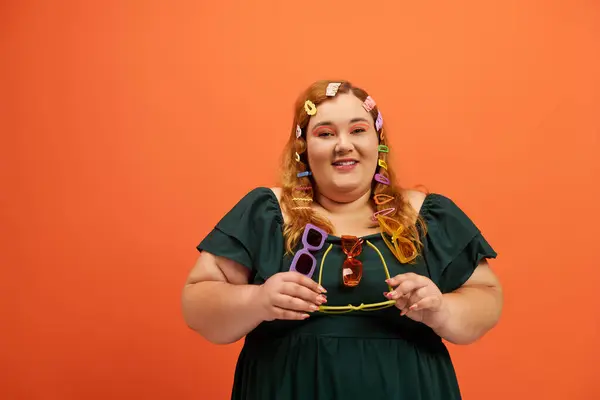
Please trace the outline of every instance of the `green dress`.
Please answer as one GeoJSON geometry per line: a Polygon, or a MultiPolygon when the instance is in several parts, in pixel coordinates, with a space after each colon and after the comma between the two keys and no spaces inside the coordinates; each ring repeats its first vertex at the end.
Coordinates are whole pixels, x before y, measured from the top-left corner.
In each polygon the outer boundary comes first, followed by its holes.
{"type": "MultiPolygon", "coordinates": [[[[304,321],[274,321],[262,323],[247,335],[237,365],[231,399],[272,400],[292,400],[367,399],[448,400],[461,398],[456,376],[449,354],[441,338],[425,325],[402,316],[396,307],[369,311],[361,310],[340,314],[314,313],[304,321]]],[[[427,235],[423,239],[424,249],[415,264],[402,264],[392,255],[379,234],[364,236],[365,244],[358,258],[364,264],[361,283],[355,288],[342,287],[341,267],[346,257],[341,248],[339,237],[329,235],[323,248],[314,254],[318,261],[313,279],[317,280],[320,275],[327,292],[328,306],[370,304],[385,301],[383,292],[388,291],[381,253],[391,276],[411,271],[429,277],[445,294],[459,288],[471,275],[480,260],[487,258],[496,258],[496,254],[473,223],[450,199],[438,194],[428,194],[420,212],[427,225],[427,235]],[[321,260],[329,247],[328,253],[321,272],[321,260]]],[[[234,260],[251,270],[250,284],[261,284],[273,274],[289,270],[292,257],[284,254],[283,219],[276,195],[268,188],[256,188],[247,194],[216,226],[196,248],[234,260]]]]}

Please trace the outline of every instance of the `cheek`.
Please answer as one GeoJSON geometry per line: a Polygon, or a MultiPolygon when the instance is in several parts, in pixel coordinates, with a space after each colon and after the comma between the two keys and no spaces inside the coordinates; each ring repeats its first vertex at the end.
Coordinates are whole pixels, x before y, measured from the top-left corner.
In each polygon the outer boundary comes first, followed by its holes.
{"type": "Polygon", "coordinates": [[[330,162],[331,148],[330,150],[331,145],[325,141],[309,140],[307,144],[307,151],[308,155],[309,163],[313,164],[317,164],[325,161],[328,163],[330,162]]]}
{"type": "Polygon", "coordinates": [[[379,158],[379,154],[378,150],[379,142],[378,138],[375,136],[369,136],[364,138],[360,145],[361,152],[364,157],[369,160],[375,159],[375,160],[379,158]]]}

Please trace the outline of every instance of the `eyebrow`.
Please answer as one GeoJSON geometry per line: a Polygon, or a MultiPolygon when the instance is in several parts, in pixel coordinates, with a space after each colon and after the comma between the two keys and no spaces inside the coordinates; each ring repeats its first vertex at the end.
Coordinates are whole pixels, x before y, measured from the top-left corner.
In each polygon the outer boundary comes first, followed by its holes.
{"type": "MultiPolygon", "coordinates": [[[[313,127],[313,131],[317,128],[321,126],[328,125],[335,125],[330,121],[323,121],[318,123],[313,127]]],[[[367,119],[363,118],[355,118],[351,120],[350,119],[349,124],[359,122],[369,122],[367,119]]]]}

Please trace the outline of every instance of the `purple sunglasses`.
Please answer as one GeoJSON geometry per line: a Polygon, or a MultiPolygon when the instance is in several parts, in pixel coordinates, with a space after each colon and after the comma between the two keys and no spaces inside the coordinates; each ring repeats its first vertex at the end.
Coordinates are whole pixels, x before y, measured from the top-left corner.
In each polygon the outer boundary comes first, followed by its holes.
{"type": "Polygon", "coordinates": [[[295,271],[307,276],[307,277],[311,278],[316,268],[317,260],[309,251],[317,251],[322,248],[328,235],[327,232],[312,224],[308,223],[305,227],[302,238],[303,248],[296,253],[293,259],[290,267],[290,271],[295,271]]]}

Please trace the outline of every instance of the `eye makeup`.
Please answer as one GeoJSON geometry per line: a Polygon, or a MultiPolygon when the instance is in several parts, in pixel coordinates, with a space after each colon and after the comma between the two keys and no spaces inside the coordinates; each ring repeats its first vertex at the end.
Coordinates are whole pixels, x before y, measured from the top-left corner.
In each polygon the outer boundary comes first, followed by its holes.
{"type": "MultiPolygon", "coordinates": [[[[336,126],[330,122],[320,122],[312,131],[312,135],[319,136],[325,133],[330,134],[336,134],[337,130],[336,126]]],[[[353,132],[357,130],[361,130],[366,131],[370,128],[370,124],[364,119],[360,118],[361,119],[354,119],[350,121],[351,124],[349,128],[349,132],[353,132]]]]}
{"type": "Polygon", "coordinates": [[[315,136],[320,136],[321,134],[328,133],[334,133],[334,129],[330,126],[319,126],[313,130],[312,133],[315,136]]]}
{"type": "Polygon", "coordinates": [[[350,126],[350,132],[353,132],[358,129],[363,129],[361,130],[367,131],[369,128],[369,124],[365,123],[356,123],[350,126]]]}

